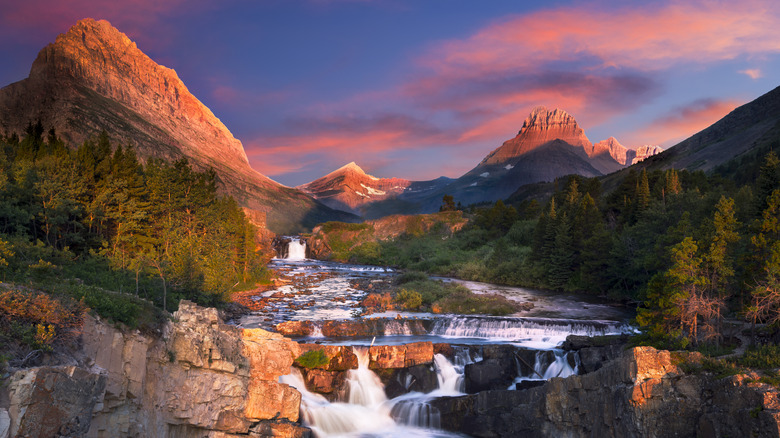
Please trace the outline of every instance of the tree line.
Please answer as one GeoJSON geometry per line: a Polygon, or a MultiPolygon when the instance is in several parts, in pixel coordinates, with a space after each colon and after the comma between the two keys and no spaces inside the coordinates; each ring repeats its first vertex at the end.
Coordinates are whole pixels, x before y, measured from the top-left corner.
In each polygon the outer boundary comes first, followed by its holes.
{"type": "MultiPolygon", "coordinates": [[[[473,280],[561,291],[590,293],[639,304],[637,323],[646,329],[647,342],[663,346],[722,342],[724,318],[733,318],[774,327],[780,322],[780,164],[776,154],[770,152],[755,167],[753,177],[726,178],[715,172],[708,174],[700,171],[631,169],[621,174],[611,190],[603,190],[601,179],[569,176],[554,181],[557,188],[547,201],[528,200],[463,209],[472,219],[459,233],[401,238],[381,243],[378,257],[367,261],[473,280]]],[[[445,197],[442,210],[451,209],[456,200],[445,197]]]]}

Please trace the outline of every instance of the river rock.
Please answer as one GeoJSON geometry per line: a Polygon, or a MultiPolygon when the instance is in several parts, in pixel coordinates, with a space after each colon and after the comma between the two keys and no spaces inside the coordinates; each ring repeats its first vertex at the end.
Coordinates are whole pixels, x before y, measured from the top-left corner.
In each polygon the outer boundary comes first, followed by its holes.
{"type": "Polygon", "coordinates": [[[299,352],[296,357],[309,351],[318,350],[323,351],[326,356],[329,360],[327,365],[323,365],[316,368],[329,371],[344,371],[358,368],[358,360],[352,348],[348,346],[320,345],[321,344],[298,344],[299,352]]]}
{"type": "Polygon", "coordinates": [[[419,342],[401,345],[372,346],[369,350],[370,363],[368,368],[375,369],[401,368],[424,364],[429,364],[433,362],[433,344],[430,342],[419,342]]]}
{"type": "Polygon", "coordinates": [[[346,371],[329,371],[318,369],[301,369],[307,389],[312,392],[320,393],[327,396],[330,400],[334,400],[337,395],[344,387],[346,380],[346,371]]]}
{"type": "Polygon", "coordinates": [[[310,336],[313,330],[314,324],[310,321],[288,321],[277,324],[274,329],[279,333],[285,336],[310,336]]]}
{"type": "Polygon", "coordinates": [[[438,388],[438,380],[435,368],[431,365],[417,365],[412,367],[389,370],[389,373],[378,373],[385,387],[385,392],[388,398],[391,399],[410,392],[428,393],[438,388]]]}

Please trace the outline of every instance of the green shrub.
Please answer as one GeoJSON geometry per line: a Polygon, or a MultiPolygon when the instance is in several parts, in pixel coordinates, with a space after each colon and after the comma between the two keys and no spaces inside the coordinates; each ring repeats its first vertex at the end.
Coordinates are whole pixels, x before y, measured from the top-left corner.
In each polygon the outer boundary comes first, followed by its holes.
{"type": "Polygon", "coordinates": [[[300,367],[309,369],[325,367],[328,365],[330,360],[324,352],[323,350],[311,350],[302,354],[297,358],[295,360],[295,364],[300,367]]]}
{"type": "Polygon", "coordinates": [[[400,285],[416,281],[424,281],[428,280],[428,275],[422,272],[416,271],[408,271],[400,275],[395,279],[396,283],[400,285]]]}
{"type": "Polygon", "coordinates": [[[746,350],[745,354],[740,358],[738,359],[738,363],[743,366],[747,367],[763,369],[769,369],[780,368],[780,345],[761,345],[763,346],[752,347],[746,350]]]}
{"type": "Polygon", "coordinates": [[[474,314],[480,314],[501,316],[511,314],[517,312],[517,305],[503,296],[495,294],[490,295],[484,294],[475,294],[464,288],[466,290],[457,290],[453,293],[435,302],[434,305],[437,311],[441,313],[474,314]]]}
{"type": "Polygon", "coordinates": [[[422,297],[420,293],[415,291],[411,291],[406,289],[402,289],[395,297],[395,302],[401,305],[405,309],[411,310],[415,310],[419,309],[422,304],[422,297]]]}

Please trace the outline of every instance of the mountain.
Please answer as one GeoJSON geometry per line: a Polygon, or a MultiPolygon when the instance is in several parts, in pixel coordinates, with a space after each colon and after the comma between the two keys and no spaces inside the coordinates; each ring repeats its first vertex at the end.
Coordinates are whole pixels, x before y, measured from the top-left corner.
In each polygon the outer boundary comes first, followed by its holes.
{"type": "Polygon", "coordinates": [[[780,86],[771,91],[735,109],[714,124],[672,147],[648,161],[648,169],[669,168],[710,171],[719,166],[730,164],[737,158],[751,161],[757,154],[762,156],[771,149],[777,151],[780,146],[780,86]]]}
{"type": "MultiPolygon", "coordinates": [[[[595,144],[591,143],[573,116],[560,109],[549,110],[541,106],[532,110],[517,135],[490,153],[474,168],[449,185],[419,201],[424,211],[430,211],[439,205],[444,194],[449,194],[464,205],[482,202],[490,202],[506,198],[523,185],[551,180],[569,174],[577,174],[588,177],[600,176],[622,169],[639,157],[638,152],[624,147],[613,137],[595,144]]],[[[643,149],[641,157],[661,149],[654,147],[643,149]]]]}
{"type": "Polygon", "coordinates": [[[195,168],[201,170],[212,168],[216,171],[221,191],[233,196],[242,206],[266,212],[269,228],[276,231],[292,231],[330,219],[349,220],[354,218],[326,207],[298,190],[282,186],[251,168],[242,144],[206,106],[191,94],[174,70],[159,65],[141,51],[136,44],[106,21],[83,19],[40,51],[30,70],[29,77],[0,89],[0,128],[6,133],[22,133],[29,124],[41,121],[45,129],[54,128],[59,136],[72,145],[77,145],[105,129],[114,142],[133,145],[142,161],[152,158],[171,160],[186,157],[195,168]]]}
{"type": "Polygon", "coordinates": [[[324,176],[307,184],[296,187],[331,208],[361,214],[360,209],[363,205],[384,200],[402,193],[405,189],[411,185],[411,181],[398,178],[377,178],[367,174],[356,163],[352,162],[324,176]]]}

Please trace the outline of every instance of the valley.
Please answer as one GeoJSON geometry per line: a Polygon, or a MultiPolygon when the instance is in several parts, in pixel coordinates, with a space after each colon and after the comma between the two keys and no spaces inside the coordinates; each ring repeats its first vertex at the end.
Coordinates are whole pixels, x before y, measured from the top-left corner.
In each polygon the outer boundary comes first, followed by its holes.
{"type": "MultiPolygon", "coordinates": [[[[356,58],[340,53],[328,68],[301,68],[284,73],[302,82],[256,95],[249,84],[275,81],[261,69],[241,90],[222,85],[234,72],[194,80],[192,89],[210,89],[198,99],[176,72],[152,59],[129,37],[106,20],[83,18],[38,52],[27,77],[0,88],[0,437],[89,437],[233,438],[244,437],[749,436],[780,437],[780,86],[737,107],[714,123],[667,148],[652,143],[670,126],[691,126],[700,113],[672,106],[643,130],[623,112],[660,88],[660,77],[644,78],[636,64],[621,67],[591,52],[586,60],[597,59],[582,78],[556,71],[590,63],[570,53],[531,76],[482,71],[496,53],[469,50],[485,38],[499,49],[516,31],[483,29],[463,47],[453,42],[430,45],[448,56],[419,56],[415,73],[382,72],[407,78],[390,91],[366,92],[340,102],[316,102],[294,114],[275,114],[307,93],[306,74],[325,81],[331,69],[356,58]],[[283,185],[257,169],[300,179],[326,167],[337,168],[304,184],[283,185]],[[378,176],[405,167],[427,166],[427,179],[378,176]],[[614,135],[631,139],[627,148],[614,136],[592,143],[582,126],[601,134],[624,123],[614,135]],[[362,108],[335,117],[330,111],[366,103],[386,105],[377,114],[362,108]],[[502,143],[494,139],[515,122],[520,131],[502,143]],[[224,123],[206,104],[207,100],[228,115],[224,123]],[[241,128],[243,142],[229,130],[227,119],[241,128]],[[401,115],[401,101],[414,101],[414,110],[401,115]],[[533,88],[554,82],[551,95],[533,88]],[[605,99],[597,106],[586,104],[596,94],[605,99]],[[463,170],[462,156],[477,158],[463,170]],[[484,91],[490,105],[475,98],[484,91]]],[[[234,50],[207,44],[184,51],[199,53],[199,68],[219,63],[234,50]]],[[[177,38],[154,45],[142,35],[138,41],[157,54],[177,38]]],[[[502,65],[516,63],[514,47],[500,55],[502,65]]],[[[722,110],[724,103],[700,98],[696,105],[722,110]]],[[[539,53],[567,52],[567,45],[557,42],[539,53]]],[[[314,16],[343,7],[367,7],[323,4],[314,16]]],[[[247,50],[240,63],[265,58],[247,50]]],[[[738,72],[758,81],[762,75],[753,69],[738,72]]],[[[490,26],[514,23],[508,15],[490,26]]],[[[171,58],[179,70],[192,67],[171,58]]]]}

